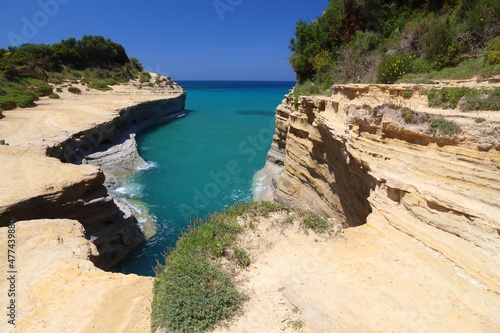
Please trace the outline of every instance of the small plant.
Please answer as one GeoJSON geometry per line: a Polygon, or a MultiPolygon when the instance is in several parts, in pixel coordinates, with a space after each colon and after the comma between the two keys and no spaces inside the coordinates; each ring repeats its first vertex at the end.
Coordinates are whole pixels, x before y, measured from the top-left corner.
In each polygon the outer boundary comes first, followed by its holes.
{"type": "Polygon", "coordinates": [[[465,96],[468,91],[468,88],[459,87],[461,88],[453,88],[431,89],[428,93],[428,106],[433,107],[450,108],[455,109],[458,105],[461,98],[465,96]]]}
{"type": "Polygon", "coordinates": [[[145,83],[150,82],[151,76],[151,74],[150,73],[146,71],[142,71],[139,76],[139,82],[141,83],[145,83]]]}
{"type": "Polygon", "coordinates": [[[500,65],[500,36],[497,36],[497,37],[491,40],[484,50],[485,63],[488,65],[500,65]]]}
{"type": "Polygon", "coordinates": [[[481,117],[478,117],[474,118],[474,121],[477,123],[482,123],[486,121],[486,119],[481,117]]]}
{"type": "Polygon", "coordinates": [[[235,247],[234,249],[234,253],[236,260],[237,263],[239,267],[244,268],[248,267],[251,263],[250,257],[249,256],[246,250],[240,247],[235,247]]]}
{"type": "Polygon", "coordinates": [[[406,123],[413,123],[415,119],[415,112],[408,108],[404,108],[401,110],[401,114],[403,118],[406,123]]]}
{"type": "Polygon", "coordinates": [[[329,229],[329,225],[327,221],[323,218],[315,213],[314,213],[310,211],[301,211],[300,215],[303,221],[304,226],[306,230],[310,229],[316,231],[314,232],[320,233],[327,232],[329,229]]]}
{"type": "Polygon", "coordinates": [[[460,126],[454,122],[444,118],[440,117],[435,117],[437,118],[431,118],[430,121],[430,125],[431,131],[435,133],[439,133],[446,136],[452,136],[457,134],[461,132],[460,126]]]}
{"type": "Polygon", "coordinates": [[[58,94],[54,93],[48,96],[50,99],[60,99],[60,96],[58,94]]]}
{"type": "Polygon", "coordinates": [[[296,330],[300,330],[303,326],[303,322],[299,320],[295,320],[297,321],[293,321],[291,327],[292,325],[292,329],[296,330]]]}
{"type": "Polygon", "coordinates": [[[377,77],[378,81],[382,83],[391,84],[395,82],[406,74],[410,73],[414,70],[413,59],[410,55],[392,55],[384,57],[379,65],[377,73],[377,77]]]}
{"type": "Polygon", "coordinates": [[[410,90],[407,90],[403,91],[401,95],[402,95],[403,98],[408,99],[412,98],[414,93],[414,92],[410,90]]]}
{"type": "Polygon", "coordinates": [[[68,88],[68,90],[70,93],[77,94],[81,94],[81,90],[79,88],[71,86],[71,87],[68,88]]]}
{"type": "Polygon", "coordinates": [[[60,88],[56,88],[56,92],[59,92],[60,93],[64,91],[60,88]]]}

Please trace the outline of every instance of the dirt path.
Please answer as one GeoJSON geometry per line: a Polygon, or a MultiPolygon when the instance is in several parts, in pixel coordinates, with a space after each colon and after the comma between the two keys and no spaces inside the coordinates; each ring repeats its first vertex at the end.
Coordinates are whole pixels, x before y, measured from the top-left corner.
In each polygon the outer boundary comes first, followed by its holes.
{"type": "Polygon", "coordinates": [[[297,224],[284,228],[276,224],[272,226],[275,217],[257,224],[256,235],[249,234],[242,241],[242,245],[251,249],[252,266],[237,276],[242,287],[251,297],[245,308],[245,314],[225,329],[220,328],[217,332],[397,332],[500,332],[500,296],[474,280],[452,263],[409,236],[373,218],[365,225],[345,230],[341,237],[327,238],[311,233],[307,236],[297,224]]]}

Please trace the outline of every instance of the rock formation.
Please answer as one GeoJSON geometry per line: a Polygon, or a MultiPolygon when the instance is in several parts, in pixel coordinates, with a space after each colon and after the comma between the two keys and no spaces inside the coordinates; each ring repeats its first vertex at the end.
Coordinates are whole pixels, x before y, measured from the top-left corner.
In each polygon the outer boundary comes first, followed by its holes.
{"type": "Polygon", "coordinates": [[[332,87],[332,97],[316,96],[303,96],[296,100],[289,94],[276,111],[276,132],[266,166],[260,173],[260,179],[267,179],[271,192],[256,194],[256,199],[271,197],[276,201],[295,207],[311,209],[346,226],[359,226],[371,219],[382,220],[440,253],[496,293],[500,293],[500,257],[500,153],[500,114],[492,112],[466,113],[450,110],[428,109],[426,96],[418,92],[430,87],[421,85],[412,86],[345,85],[332,87]],[[432,131],[425,120],[438,115],[451,119],[461,126],[461,133],[453,136],[441,135],[432,131]],[[405,123],[397,105],[409,107],[424,121],[414,124],[405,123]],[[402,91],[413,90],[413,97],[404,99],[402,91]],[[487,120],[481,123],[475,122],[474,117],[483,117],[487,120]]]}
{"type": "MultiPolygon", "coordinates": [[[[15,327],[7,323],[4,317],[0,322],[0,331],[17,333],[26,332],[80,332],[84,333],[95,332],[129,332],[146,333],[150,332],[150,320],[153,278],[105,272],[95,267],[91,260],[99,255],[94,244],[85,239],[85,232],[79,221],[69,220],[33,220],[17,222],[15,226],[17,280],[15,289],[16,313],[15,327]]],[[[7,244],[7,228],[0,228],[0,244],[7,244]]],[[[0,288],[3,292],[9,289],[8,281],[1,275],[0,288]]],[[[2,306],[8,304],[7,293],[2,292],[0,298],[2,306]]],[[[7,262],[7,251],[1,251],[0,256],[2,263],[7,262]]]]}
{"type": "Polygon", "coordinates": [[[92,260],[102,269],[109,269],[115,266],[145,239],[131,210],[115,201],[108,193],[107,187],[117,183],[114,175],[126,171],[133,171],[145,163],[138,154],[133,133],[149,125],[177,118],[184,114],[185,93],[179,88],[159,93],[130,86],[115,86],[114,90],[109,92],[86,91],[82,85],[83,95],[61,93],[61,101],[42,100],[36,109],[20,109],[4,112],[5,117],[0,123],[0,136],[8,145],[0,146],[2,161],[1,172],[7,177],[1,177],[0,185],[3,190],[0,194],[0,227],[6,227],[9,222],[36,219],[58,219],[62,218],[78,220],[84,226],[87,238],[95,244],[100,255],[92,260]]]}

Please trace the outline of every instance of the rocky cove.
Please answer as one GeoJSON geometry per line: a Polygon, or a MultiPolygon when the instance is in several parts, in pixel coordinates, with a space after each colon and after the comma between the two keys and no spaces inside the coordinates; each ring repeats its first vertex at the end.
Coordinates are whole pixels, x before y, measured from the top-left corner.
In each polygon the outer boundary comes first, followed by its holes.
{"type": "MultiPolygon", "coordinates": [[[[178,85],[150,87],[133,81],[126,85],[115,86],[113,92],[98,92],[81,86],[82,94],[61,93],[61,100],[42,99],[35,109],[19,109],[5,112],[0,127],[0,132],[5,144],[0,147],[2,166],[0,213],[2,244],[7,244],[7,227],[14,222],[17,239],[17,267],[23,278],[18,281],[16,332],[29,332],[42,317],[47,331],[66,329],[53,320],[58,313],[70,303],[71,293],[56,294],[59,301],[46,303],[48,294],[33,296],[34,290],[44,283],[52,284],[57,288],[65,284],[64,277],[81,284],[77,293],[92,290],[101,275],[103,284],[98,293],[111,292],[104,284],[119,286],[112,292],[131,293],[130,299],[136,299],[123,314],[127,313],[140,303],[146,311],[150,306],[151,278],[102,272],[115,267],[146,238],[130,207],[110,196],[108,189],[118,185],[117,175],[136,170],[146,164],[138,154],[134,134],[147,126],[175,119],[184,115],[185,93],[178,85]],[[126,291],[122,288],[131,283],[136,285],[140,280],[142,284],[126,291]],[[37,316],[38,307],[44,307],[44,314],[37,316]]],[[[140,331],[149,331],[149,322],[139,313],[141,320],[124,319],[124,326],[128,320],[140,331]]],[[[71,331],[99,331],[98,327],[77,324],[71,331]]],[[[82,296],[99,308],[102,304],[91,293],[82,296]]],[[[2,253],[2,260],[7,262],[7,254],[2,253]]],[[[116,326],[116,332],[123,331],[116,326]]]]}
{"type": "MultiPolygon", "coordinates": [[[[252,266],[237,277],[251,298],[244,315],[221,332],[293,332],[289,317],[302,321],[304,332],[329,332],[399,330],[411,332],[428,331],[454,332],[458,330],[496,332],[499,327],[499,210],[500,120],[495,113],[468,114],[446,109],[446,115],[460,124],[462,133],[453,138],[431,134],[425,126],[408,125],[389,107],[380,111],[376,107],[384,104],[405,105],[419,112],[443,115],[445,111],[428,107],[423,92],[426,86],[372,85],[333,86],[331,96],[287,96],[276,111],[276,131],[266,166],[256,177],[266,192],[256,193],[256,197],[318,212],[346,230],[339,238],[325,238],[293,229],[278,231],[269,227],[274,222],[265,220],[243,243],[251,249],[252,266]],[[473,121],[478,115],[488,120],[479,125],[473,121]],[[403,98],[403,91],[415,91],[411,98],[403,98]]],[[[131,170],[145,162],[137,155],[133,132],[144,125],[182,116],[185,96],[181,88],[160,92],[124,86],[107,93],[87,92],[80,96],[66,95],[58,102],[42,100],[37,109],[6,112],[0,124],[0,133],[9,146],[0,146],[3,174],[1,187],[10,191],[2,193],[0,213],[2,243],[7,243],[9,221],[16,220],[19,268],[24,274],[19,283],[18,320],[15,332],[50,331],[92,332],[149,332],[152,278],[104,272],[97,267],[108,269],[143,239],[134,216],[107,194],[107,188],[117,184],[114,175],[131,170]],[[82,307],[71,309],[76,300],[82,307]]],[[[474,83],[447,83],[442,86],[474,83]]],[[[2,252],[0,260],[8,260],[2,252]]]]}

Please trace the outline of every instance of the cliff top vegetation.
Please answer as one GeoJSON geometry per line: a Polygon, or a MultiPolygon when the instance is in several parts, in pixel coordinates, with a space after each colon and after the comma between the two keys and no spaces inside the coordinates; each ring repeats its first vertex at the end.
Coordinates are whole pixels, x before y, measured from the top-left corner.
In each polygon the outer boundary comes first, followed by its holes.
{"type": "Polygon", "coordinates": [[[320,93],[336,83],[391,83],[400,82],[429,83],[436,79],[464,79],[476,76],[488,76],[500,74],[500,2],[496,0],[427,0],[423,1],[409,0],[405,1],[365,0],[330,0],[327,8],[319,18],[309,22],[302,20],[297,23],[294,37],[290,42],[290,48],[293,53],[290,62],[296,73],[299,84],[306,93],[320,93]]]}
{"type": "Polygon", "coordinates": [[[85,84],[90,88],[102,90],[109,90],[111,85],[126,82],[133,78],[138,78],[143,71],[143,67],[137,59],[129,58],[123,46],[101,36],[85,36],[80,40],[71,38],[52,45],[38,44],[24,44],[18,47],[10,47],[6,49],[0,49],[0,111],[12,109],[16,107],[30,107],[35,106],[34,102],[41,96],[50,96],[56,97],[50,84],[59,84],[66,80],[75,81],[85,84]]]}

